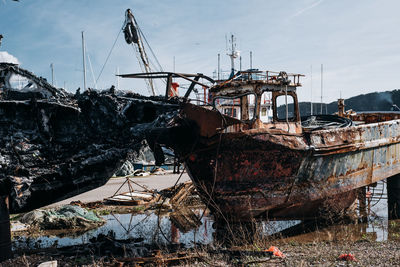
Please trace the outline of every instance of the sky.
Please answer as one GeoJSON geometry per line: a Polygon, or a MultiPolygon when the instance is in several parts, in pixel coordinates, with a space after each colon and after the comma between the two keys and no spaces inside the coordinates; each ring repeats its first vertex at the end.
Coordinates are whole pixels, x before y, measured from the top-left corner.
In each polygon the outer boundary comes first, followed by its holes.
{"type": "MultiPolygon", "coordinates": [[[[261,70],[282,71],[307,75],[301,81],[303,86],[298,89],[299,101],[321,102],[321,64],[323,64],[323,102],[334,101],[341,96],[347,98],[357,95],[400,88],[400,56],[399,14],[400,2],[395,0],[355,0],[351,1],[339,0],[285,0],[279,1],[265,0],[227,1],[197,0],[158,0],[21,0],[17,2],[9,0],[0,0],[0,33],[4,36],[0,51],[6,51],[18,59],[22,67],[51,81],[51,65],[53,63],[56,85],[72,92],[83,86],[81,34],[84,30],[87,53],[87,85],[92,88],[123,24],[126,9],[130,8],[151,47],[165,71],[174,71],[188,73],[203,73],[211,77],[217,68],[218,54],[221,54],[221,69],[230,70],[230,60],[226,53],[226,36],[236,35],[237,49],[241,51],[243,69],[249,68],[251,50],[253,55],[253,67],[261,70]]],[[[117,84],[116,73],[135,73],[141,71],[133,48],[124,41],[121,33],[97,84],[97,88],[106,88],[117,84]]],[[[132,79],[120,79],[119,88],[132,90],[142,94],[150,94],[143,83],[132,79]]]]}

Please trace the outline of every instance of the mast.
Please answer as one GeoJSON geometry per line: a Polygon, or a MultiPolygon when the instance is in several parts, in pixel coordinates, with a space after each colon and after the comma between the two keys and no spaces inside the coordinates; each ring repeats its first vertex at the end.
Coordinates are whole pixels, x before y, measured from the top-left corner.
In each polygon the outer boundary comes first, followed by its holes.
{"type": "Polygon", "coordinates": [[[218,54],[218,65],[217,78],[219,82],[220,79],[220,54],[218,54]]]}
{"type": "Polygon", "coordinates": [[[322,114],[323,110],[323,101],[322,103],[323,99],[323,64],[321,64],[321,103],[320,110],[320,114],[322,114]]]}
{"type": "Polygon", "coordinates": [[[54,86],[54,67],[53,63],[50,64],[51,72],[52,82],[52,86],[54,86]]]}
{"type": "Polygon", "coordinates": [[[236,50],[236,48],[235,39],[233,34],[231,34],[231,41],[230,39],[231,45],[231,52],[226,54],[231,58],[231,73],[230,77],[231,79],[234,75],[235,71],[234,60],[239,56],[240,52],[236,50]]]}
{"type": "Polygon", "coordinates": [[[313,90],[312,77],[313,72],[312,74],[312,64],[311,67],[311,76],[310,74],[311,82],[311,87],[310,85],[311,89],[311,100],[310,111],[310,115],[314,114],[313,113],[313,108],[312,97],[313,93],[312,95],[313,91],[312,93],[313,90]]]}
{"type": "MultiPolygon", "coordinates": [[[[126,14],[126,20],[124,28],[125,39],[128,44],[136,44],[135,48],[138,55],[137,55],[140,67],[141,67],[143,72],[150,73],[151,71],[149,60],[147,55],[144,49],[144,45],[142,39],[143,34],[139,28],[137,23],[130,9],[127,9],[126,14]]],[[[148,86],[153,96],[156,96],[154,85],[152,79],[146,79],[147,86],[148,86]]]]}
{"type": "Polygon", "coordinates": [[[250,51],[250,69],[252,69],[252,51],[250,51]]]}
{"type": "Polygon", "coordinates": [[[86,53],[85,49],[84,32],[84,31],[81,32],[82,38],[82,49],[83,65],[83,80],[84,84],[83,88],[85,92],[87,88],[86,85],[86,70],[85,53],[86,53]]]}

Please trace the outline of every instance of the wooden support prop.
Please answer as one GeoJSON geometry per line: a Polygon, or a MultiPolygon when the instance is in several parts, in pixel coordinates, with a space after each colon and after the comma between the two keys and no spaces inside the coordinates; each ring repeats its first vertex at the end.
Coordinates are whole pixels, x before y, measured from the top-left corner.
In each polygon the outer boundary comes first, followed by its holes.
{"type": "Polygon", "coordinates": [[[366,195],[366,187],[362,187],[358,189],[359,210],[360,218],[362,222],[367,222],[368,218],[367,212],[366,195]]]}
{"type": "Polygon", "coordinates": [[[387,178],[387,186],[388,206],[388,216],[389,220],[396,219],[400,219],[400,174],[387,178]]]}
{"type": "Polygon", "coordinates": [[[11,240],[10,223],[9,210],[6,202],[7,198],[3,196],[0,196],[0,262],[4,261],[10,258],[11,258],[11,240]]]}

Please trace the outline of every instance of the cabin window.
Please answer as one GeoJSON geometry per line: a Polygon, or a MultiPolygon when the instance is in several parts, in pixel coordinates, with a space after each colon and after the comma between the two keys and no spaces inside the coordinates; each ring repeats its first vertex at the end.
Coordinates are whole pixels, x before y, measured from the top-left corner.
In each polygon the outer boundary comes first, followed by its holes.
{"type": "Polygon", "coordinates": [[[25,77],[18,74],[12,74],[9,80],[10,85],[11,89],[16,90],[22,91],[23,92],[34,91],[38,89],[36,83],[25,77]]]}
{"type": "Polygon", "coordinates": [[[286,117],[289,121],[295,120],[296,116],[294,108],[294,100],[293,96],[289,95],[285,96],[286,95],[280,95],[276,97],[277,117],[279,121],[286,121],[286,117]],[[286,109],[287,111],[287,117],[286,116],[286,109]],[[286,108],[286,103],[287,105],[287,110],[286,108]],[[286,99],[287,96],[287,101],[286,99]]]}
{"type": "Polygon", "coordinates": [[[266,116],[267,112],[267,108],[265,107],[264,106],[261,110],[261,116],[264,116],[262,117],[266,116]]]}
{"type": "Polygon", "coordinates": [[[215,100],[215,106],[222,114],[235,118],[240,118],[240,98],[230,99],[219,98],[215,100]]]}
{"type": "Polygon", "coordinates": [[[254,118],[255,117],[255,113],[254,110],[255,112],[256,99],[255,95],[251,94],[249,95],[247,95],[248,111],[248,117],[250,120],[254,118]]]}
{"type": "Polygon", "coordinates": [[[219,110],[223,114],[237,119],[244,120],[250,120],[254,118],[256,114],[255,115],[256,97],[252,94],[242,96],[233,98],[216,97],[213,102],[215,108],[219,110]]]}
{"type": "Polygon", "coordinates": [[[235,107],[230,107],[232,108],[224,108],[224,115],[226,115],[236,118],[237,114],[237,111],[235,107]]]}
{"type": "Polygon", "coordinates": [[[271,122],[272,120],[273,115],[272,108],[272,92],[263,92],[262,96],[261,94],[260,107],[260,120],[265,123],[271,122]]]}

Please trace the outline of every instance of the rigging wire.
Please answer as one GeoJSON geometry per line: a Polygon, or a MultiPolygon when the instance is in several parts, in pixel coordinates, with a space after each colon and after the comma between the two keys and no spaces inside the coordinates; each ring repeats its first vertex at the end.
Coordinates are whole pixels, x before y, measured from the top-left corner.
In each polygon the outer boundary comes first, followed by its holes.
{"type": "MultiPolygon", "coordinates": [[[[144,79],[146,84],[146,86],[150,95],[154,94],[153,93],[153,88],[159,95],[159,92],[157,88],[155,87],[152,79],[144,79]]],[[[136,57],[138,61],[139,63],[141,59],[140,55],[140,52],[138,51],[138,47],[133,44],[132,45],[132,46],[134,50],[136,57]]],[[[139,64],[140,67],[142,72],[144,73],[148,73],[147,72],[144,65],[143,64],[139,64]]]]}
{"type": "MultiPolygon", "coordinates": [[[[136,20],[136,18],[134,18],[136,25],[140,35],[142,36],[145,43],[149,49],[156,63],[156,65],[149,57],[148,59],[153,68],[154,69],[160,72],[164,72],[164,71],[158,59],[148,41],[146,37],[142,31],[136,20]]],[[[161,81],[165,84],[167,84],[167,79],[161,79],[161,81]]]]}
{"type": "Polygon", "coordinates": [[[94,85],[94,88],[97,89],[97,82],[96,82],[93,70],[91,59],[89,53],[87,53],[89,64],[91,72],[94,85]]]}
{"type": "Polygon", "coordinates": [[[98,76],[96,80],[96,84],[97,83],[108,61],[115,46],[120,35],[122,31],[122,28],[121,28],[112,46],[111,50],[110,50],[105,62],[104,63],[98,76]]]}

